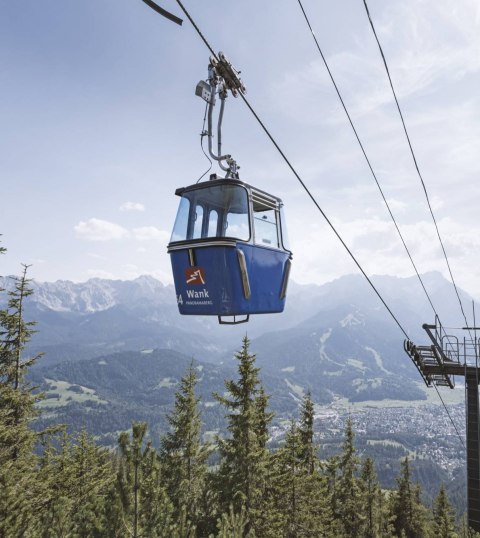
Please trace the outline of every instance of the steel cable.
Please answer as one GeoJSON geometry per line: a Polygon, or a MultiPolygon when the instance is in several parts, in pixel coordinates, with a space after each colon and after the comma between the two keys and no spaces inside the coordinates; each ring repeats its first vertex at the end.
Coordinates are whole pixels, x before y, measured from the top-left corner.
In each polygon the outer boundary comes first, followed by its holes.
{"type": "MultiPolygon", "coordinates": [[[[244,95],[240,92],[240,96],[265,133],[273,144],[285,162],[297,179],[334,233],[341,243],[369,284],[388,312],[405,337],[408,339],[408,334],[390,308],[353,253],[343,239],[331,221],[321,207],[285,154],[244,95]]],[[[212,55],[218,60],[218,57],[214,50],[180,0],[175,0],[184,13],[212,55]]],[[[442,403],[458,436],[463,446],[463,441],[443,400],[438,391],[438,387],[435,387],[442,403]]]]}

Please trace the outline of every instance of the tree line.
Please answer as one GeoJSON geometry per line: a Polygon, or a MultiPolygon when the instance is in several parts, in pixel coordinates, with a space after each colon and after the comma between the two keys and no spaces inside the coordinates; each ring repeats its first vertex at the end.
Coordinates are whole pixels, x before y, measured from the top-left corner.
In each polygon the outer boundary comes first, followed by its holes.
{"type": "Polygon", "coordinates": [[[407,457],[402,460],[396,488],[386,491],[380,487],[372,458],[360,458],[356,450],[352,420],[347,421],[342,447],[338,455],[322,460],[315,442],[314,403],[308,393],[303,399],[298,420],[291,420],[283,443],[275,450],[269,447],[273,414],[268,409],[269,396],[264,389],[246,336],[237,355],[237,378],[225,380],[225,392],[213,394],[224,410],[229,430],[212,444],[202,443],[202,420],[196,395],[197,371],[192,364],[182,377],[159,449],[154,448],[145,423],[134,423],[130,432],[120,432],[116,450],[100,447],[86,431],[69,436],[61,426],[38,432],[30,427],[39,413],[37,403],[42,397],[26,379],[26,371],[39,357],[24,358],[24,348],[34,332],[34,323],[24,319],[24,302],[32,293],[25,265],[22,275],[15,278],[12,290],[0,292],[7,295],[7,306],[0,310],[0,538],[309,538],[414,538],[478,536],[464,526],[456,527],[454,512],[442,485],[432,506],[428,507],[422,502],[420,486],[411,480],[411,464],[407,457]]]}

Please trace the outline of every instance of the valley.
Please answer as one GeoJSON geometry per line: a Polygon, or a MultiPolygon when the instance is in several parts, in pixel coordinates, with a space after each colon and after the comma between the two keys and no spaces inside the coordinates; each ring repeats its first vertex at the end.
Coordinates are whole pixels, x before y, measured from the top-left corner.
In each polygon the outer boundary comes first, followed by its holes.
{"type": "MultiPolygon", "coordinates": [[[[464,390],[441,390],[456,426],[455,430],[434,390],[425,387],[404,351],[401,334],[359,276],[341,278],[323,286],[300,286],[292,283],[286,312],[279,316],[256,316],[248,326],[219,327],[215,319],[178,316],[174,290],[151,277],[122,282],[96,279],[78,285],[70,282],[34,283],[35,293],[27,303],[27,317],[38,321],[38,330],[31,342],[29,353],[46,352],[29,374],[30,381],[47,395],[39,405],[42,412],[36,424],[37,429],[64,422],[71,432],[86,428],[103,445],[115,447],[119,433],[128,429],[133,421],[147,421],[155,447],[167,429],[166,415],[170,412],[180,379],[192,363],[200,375],[197,387],[202,415],[204,440],[213,440],[225,431],[224,411],[211,394],[224,391],[224,381],[235,376],[234,353],[247,333],[274,416],[269,444],[280,447],[292,419],[298,418],[299,403],[308,391],[315,403],[315,432],[321,457],[327,458],[339,451],[346,419],[352,417],[360,454],[374,456],[383,487],[393,487],[401,458],[407,455],[415,460],[414,473],[427,487],[425,493],[429,499],[443,481],[449,483],[449,489],[462,492],[465,462],[464,451],[457,434],[464,436],[464,390]]],[[[414,280],[376,276],[376,281],[415,338],[421,338],[421,324],[429,317],[428,309],[412,290],[414,280]]],[[[454,298],[449,296],[449,283],[437,273],[426,275],[438,302],[451,317],[454,298]]],[[[0,283],[8,288],[8,278],[0,283]]]]}

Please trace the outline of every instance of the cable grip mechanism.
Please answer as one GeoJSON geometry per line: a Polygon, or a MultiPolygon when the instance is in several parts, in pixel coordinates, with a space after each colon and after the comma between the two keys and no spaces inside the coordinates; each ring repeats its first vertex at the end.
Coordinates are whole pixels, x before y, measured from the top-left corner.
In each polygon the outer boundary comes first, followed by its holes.
{"type": "Polygon", "coordinates": [[[208,76],[207,80],[201,80],[197,85],[194,93],[208,103],[208,127],[207,132],[209,153],[212,158],[218,162],[221,169],[226,172],[226,177],[239,178],[238,169],[240,168],[237,163],[230,154],[222,155],[221,147],[222,145],[222,132],[221,132],[225,103],[229,90],[235,98],[240,94],[246,94],[246,88],[240,77],[240,71],[236,70],[223,52],[219,52],[217,56],[211,56],[208,68],[208,76]],[[217,94],[221,102],[217,125],[217,153],[215,154],[212,148],[213,132],[213,107],[215,106],[217,94]]]}

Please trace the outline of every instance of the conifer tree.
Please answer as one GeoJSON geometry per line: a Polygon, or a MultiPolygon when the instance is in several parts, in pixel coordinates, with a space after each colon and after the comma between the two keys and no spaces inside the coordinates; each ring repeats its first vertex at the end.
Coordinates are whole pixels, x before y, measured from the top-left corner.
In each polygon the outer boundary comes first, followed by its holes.
{"type": "Polygon", "coordinates": [[[73,499],[73,512],[71,518],[72,528],[76,538],[88,538],[101,535],[104,521],[104,499],[114,479],[113,470],[110,454],[104,449],[98,448],[90,434],[83,430],[76,436],[71,453],[71,460],[73,475],[73,489],[70,494],[73,499]]]}
{"type": "Polygon", "coordinates": [[[313,474],[318,463],[314,441],[314,405],[310,391],[303,397],[299,430],[302,446],[302,459],[309,474],[313,474]]]}
{"type": "Polygon", "coordinates": [[[467,514],[465,514],[462,518],[460,524],[459,534],[461,538],[480,538],[480,533],[477,532],[469,526],[468,521],[467,514]]]}
{"type": "Polygon", "coordinates": [[[339,469],[339,460],[338,456],[333,456],[326,461],[325,466],[325,476],[330,507],[332,513],[332,517],[336,519],[338,518],[338,491],[339,469]]]}
{"type": "Polygon", "coordinates": [[[406,538],[425,538],[428,534],[428,528],[427,511],[420,499],[420,488],[418,484],[414,485],[411,481],[411,473],[409,460],[407,456],[401,463],[401,469],[399,477],[397,479],[397,489],[392,496],[392,507],[391,509],[394,520],[395,531],[399,537],[403,533],[406,538]]]}
{"type": "Polygon", "coordinates": [[[24,315],[25,301],[33,293],[26,275],[28,267],[24,266],[23,275],[14,278],[13,288],[7,292],[8,298],[7,307],[0,310],[0,491],[0,537],[13,535],[21,533],[25,527],[31,527],[35,512],[35,502],[39,501],[37,484],[34,479],[35,457],[33,450],[35,435],[29,426],[29,422],[36,415],[35,404],[41,397],[32,393],[32,388],[25,380],[26,371],[35,361],[37,357],[24,359],[23,352],[26,344],[32,336],[34,323],[26,321],[24,315]]]}
{"type": "Polygon", "coordinates": [[[434,502],[433,511],[433,527],[435,536],[439,538],[456,538],[459,536],[455,531],[455,519],[454,512],[451,506],[443,484],[442,483],[438,494],[434,502]]]}
{"type": "Polygon", "coordinates": [[[286,435],[285,444],[276,454],[277,466],[279,470],[275,484],[277,491],[277,508],[282,520],[282,536],[289,538],[301,538],[311,536],[325,536],[328,532],[331,520],[326,490],[326,482],[320,475],[316,468],[311,474],[308,456],[302,436],[302,431],[293,420],[291,426],[286,435]]]}
{"type": "Polygon", "coordinates": [[[241,351],[236,354],[239,377],[238,381],[228,380],[224,382],[228,393],[227,397],[215,394],[215,398],[228,410],[227,415],[229,438],[218,440],[221,459],[219,474],[221,492],[220,501],[221,511],[227,513],[231,504],[235,513],[239,513],[244,505],[247,520],[246,533],[260,524],[260,515],[265,512],[262,508],[263,494],[266,487],[265,481],[267,474],[268,453],[265,447],[265,433],[271,419],[265,410],[265,395],[260,389],[259,368],[255,367],[255,355],[250,354],[248,337],[244,337],[241,351]]]}
{"type": "Polygon", "coordinates": [[[42,538],[67,536],[71,533],[71,518],[73,503],[71,492],[73,481],[73,469],[71,453],[72,445],[69,437],[64,430],[59,438],[48,437],[44,440],[42,454],[39,462],[38,479],[44,486],[44,502],[39,517],[37,535],[42,538]]]}
{"type": "Polygon", "coordinates": [[[285,444],[283,448],[279,451],[278,458],[280,466],[280,474],[278,482],[281,499],[281,512],[284,518],[283,525],[283,535],[289,538],[293,538],[300,536],[299,529],[302,518],[302,497],[301,493],[302,483],[305,477],[304,467],[302,467],[303,459],[301,434],[295,422],[292,421],[290,428],[286,435],[285,444]]]}
{"type": "Polygon", "coordinates": [[[133,423],[132,428],[132,436],[125,432],[120,435],[119,444],[120,457],[117,484],[123,512],[122,516],[123,530],[124,535],[133,538],[139,538],[144,535],[153,538],[171,538],[173,531],[172,513],[173,509],[161,480],[160,462],[157,453],[150,444],[145,441],[147,427],[146,423],[133,423]]]}
{"type": "Polygon", "coordinates": [[[364,524],[361,536],[365,538],[385,538],[392,535],[393,529],[389,522],[388,512],[385,505],[385,498],[378,481],[374,466],[374,462],[371,458],[367,458],[363,463],[361,471],[360,484],[363,501],[363,511],[365,515],[364,524]]]}
{"type": "Polygon", "coordinates": [[[379,536],[377,525],[376,516],[378,493],[379,488],[375,473],[373,460],[371,458],[367,458],[364,462],[362,468],[361,477],[365,506],[365,517],[366,515],[364,534],[365,538],[374,538],[379,536]]]}
{"type": "Polygon", "coordinates": [[[268,403],[270,396],[267,395],[262,384],[260,384],[258,394],[255,399],[256,423],[256,434],[259,447],[265,449],[269,438],[269,426],[273,418],[274,414],[267,411],[268,403]]]}
{"type": "Polygon", "coordinates": [[[336,493],[336,509],[340,522],[344,529],[346,536],[360,536],[364,518],[364,514],[362,510],[362,499],[359,480],[358,478],[359,462],[354,443],[354,438],[353,425],[350,416],[346,423],[345,432],[345,436],[339,461],[339,476],[337,480],[336,493]]]}
{"type": "Polygon", "coordinates": [[[170,538],[195,538],[198,536],[206,536],[206,534],[202,531],[197,534],[197,530],[195,526],[189,521],[187,517],[186,511],[184,508],[176,519],[175,518],[175,523],[172,527],[172,533],[170,538]]]}
{"type": "Polygon", "coordinates": [[[208,447],[201,444],[201,429],[202,425],[198,405],[199,398],[195,397],[195,387],[197,383],[197,375],[194,367],[191,364],[186,374],[181,380],[179,390],[175,396],[175,401],[173,413],[166,417],[172,430],[161,439],[161,458],[163,466],[166,486],[175,511],[175,517],[179,518],[181,514],[185,513],[187,520],[198,526],[201,515],[200,507],[204,493],[205,477],[207,469],[206,462],[210,451],[208,447]]]}
{"type": "MultiPolygon", "coordinates": [[[[219,518],[217,525],[218,531],[217,538],[255,538],[254,532],[247,529],[248,525],[248,520],[245,507],[243,505],[239,512],[235,512],[232,505],[230,504],[228,512],[222,514],[221,518],[219,518]]],[[[211,534],[209,538],[214,538],[211,534]]]]}
{"type": "Polygon", "coordinates": [[[92,437],[83,431],[74,437],[63,434],[56,449],[50,438],[44,447],[38,471],[38,479],[44,486],[44,495],[42,509],[39,513],[39,525],[38,536],[44,538],[70,536],[77,538],[94,538],[105,536],[105,499],[109,489],[115,478],[113,473],[112,458],[107,450],[97,447],[92,437]]]}

